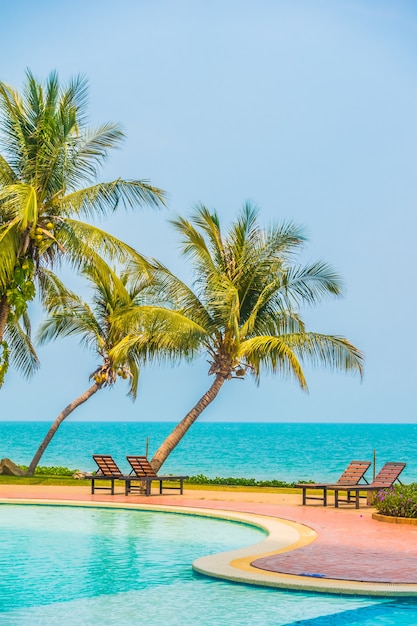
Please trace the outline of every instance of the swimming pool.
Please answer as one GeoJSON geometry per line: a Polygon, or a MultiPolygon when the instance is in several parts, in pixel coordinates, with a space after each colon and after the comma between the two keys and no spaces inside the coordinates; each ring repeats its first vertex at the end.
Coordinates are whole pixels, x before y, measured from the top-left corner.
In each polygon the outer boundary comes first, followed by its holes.
{"type": "Polygon", "coordinates": [[[201,556],[256,543],[264,537],[262,531],[239,523],[210,518],[152,511],[74,507],[17,505],[0,506],[0,624],[9,626],[84,625],[95,624],[125,626],[133,624],[160,625],[245,626],[249,625],[276,626],[294,624],[316,626],[354,624],[372,626],[392,624],[417,624],[417,603],[413,601],[360,597],[348,597],[275,590],[214,580],[192,572],[191,563],[201,556]]]}

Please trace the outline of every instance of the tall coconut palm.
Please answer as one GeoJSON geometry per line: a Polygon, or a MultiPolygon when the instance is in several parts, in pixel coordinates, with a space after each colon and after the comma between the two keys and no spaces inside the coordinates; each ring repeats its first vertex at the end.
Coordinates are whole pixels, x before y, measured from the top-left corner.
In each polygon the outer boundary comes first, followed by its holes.
{"type": "MultiPolygon", "coordinates": [[[[215,398],[226,381],[253,376],[258,383],[262,371],[293,377],[303,391],[308,389],[302,366],[303,362],[328,366],[336,370],[357,372],[362,376],[363,360],[362,353],[345,338],[307,331],[299,313],[301,304],[315,305],[326,295],[339,296],[342,290],[340,277],[323,261],[304,266],[295,265],[294,256],[304,239],[300,229],[290,223],[263,229],[257,224],[257,209],[247,203],[227,234],[222,232],[218,215],[201,206],[196,209],[190,221],[180,217],[173,220],[173,225],[181,235],[184,255],[190,259],[195,281],[192,289],[163,267],[159,267],[161,294],[175,309],[177,315],[194,324],[192,336],[194,345],[188,356],[206,354],[210,364],[209,373],[214,379],[209,389],[178,424],[156,452],[151,462],[157,472],[168,456],[202,412],[215,398]]],[[[141,333],[136,337],[129,334],[113,351],[119,356],[145,350],[141,333]]],[[[124,322],[132,323],[131,316],[141,316],[138,308],[125,316],[124,322]]],[[[149,343],[145,348],[152,353],[149,343]]],[[[174,338],[182,334],[177,332],[174,338]]]]}
{"type": "Polygon", "coordinates": [[[77,269],[94,257],[94,262],[99,263],[102,257],[123,260],[134,253],[132,248],[96,226],[79,219],[111,214],[120,204],[131,207],[156,206],[164,204],[164,193],[144,180],[125,180],[118,178],[109,182],[97,182],[99,168],[106,159],[110,150],[119,146],[125,135],[118,124],[106,123],[91,129],[86,123],[87,81],[81,76],[71,79],[67,87],[60,85],[56,71],[51,73],[44,84],[38,82],[28,69],[22,94],[0,81],[0,343],[9,318],[20,316],[35,293],[35,283],[41,288],[43,268],[56,266],[58,262],[64,260],[77,269]]]}
{"type": "Polygon", "coordinates": [[[111,351],[125,336],[112,321],[112,316],[122,312],[126,307],[138,305],[143,299],[149,284],[149,276],[146,271],[142,272],[141,277],[136,279],[133,288],[126,288],[126,277],[119,277],[109,268],[90,266],[82,270],[91,287],[93,296],[91,305],[85,302],[77,295],[66,289],[55,276],[49,283],[44,305],[49,315],[41,325],[38,332],[38,338],[41,344],[61,337],[74,336],[80,337],[80,342],[95,353],[100,361],[97,367],[88,377],[94,382],[90,387],[63,409],[52,424],[29,465],[28,474],[32,475],[48,445],[62,422],[78,407],[92,397],[98,390],[115,385],[118,377],[128,380],[130,397],[135,400],[137,392],[139,373],[136,359],[128,356],[116,359],[111,355],[111,351]]]}

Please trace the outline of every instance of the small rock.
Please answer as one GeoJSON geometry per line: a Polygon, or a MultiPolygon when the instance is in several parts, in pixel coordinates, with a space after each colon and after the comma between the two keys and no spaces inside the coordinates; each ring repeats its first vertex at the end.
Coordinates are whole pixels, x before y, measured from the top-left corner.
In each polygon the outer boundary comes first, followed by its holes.
{"type": "Polygon", "coordinates": [[[25,473],[21,468],[8,458],[4,458],[0,460],[0,474],[12,476],[23,476],[25,473]]]}
{"type": "Polygon", "coordinates": [[[75,479],[85,479],[85,478],[87,474],[86,472],[78,471],[76,471],[73,475],[72,477],[75,479]]]}

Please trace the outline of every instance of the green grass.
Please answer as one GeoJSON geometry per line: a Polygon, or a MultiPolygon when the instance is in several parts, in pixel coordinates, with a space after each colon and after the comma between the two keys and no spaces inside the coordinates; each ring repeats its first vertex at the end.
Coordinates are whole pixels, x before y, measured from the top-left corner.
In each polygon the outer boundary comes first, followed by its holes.
{"type": "Polygon", "coordinates": [[[71,477],[51,475],[36,475],[32,477],[24,476],[14,476],[0,475],[0,484],[31,484],[36,485],[41,484],[45,485],[49,484],[54,485],[79,485],[88,482],[82,480],[74,479],[71,477]]]}
{"type": "MultiPolygon", "coordinates": [[[[84,486],[89,484],[90,480],[75,479],[63,476],[54,476],[40,475],[32,477],[23,476],[21,477],[0,475],[0,484],[40,485],[73,486],[84,486]]],[[[232,492],[252,492],[275,493],[297,493],[301,491],[291,487],[270,487],[237,485],[207,484],[201,483],[197,484],[184,481],[184,487],[190,490],[227,491],[232,492]]]]}

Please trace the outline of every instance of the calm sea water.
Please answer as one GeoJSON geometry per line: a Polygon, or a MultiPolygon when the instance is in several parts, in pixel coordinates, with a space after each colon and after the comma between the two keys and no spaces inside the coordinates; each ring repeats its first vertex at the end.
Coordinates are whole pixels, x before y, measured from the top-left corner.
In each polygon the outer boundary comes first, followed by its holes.
{"type": "MultiPolygon", "coordinates": [[[[349,462],[354,459],[372,461],[375,449],[377,470],[387,461],[400,461],[408,463],[403,475],[403,482],[417,482],[417,424],[343,424],[267,423],[197,423],[189,431],[162,467],[164,473],[195,475],[203,474],[209,477],[242,477],[260,479],[333,481],[337,479],[349,462]]],[[[125,458],[129,454],[145,454],[147,439],[150,458],[175,425],[172,423],[134,422],[63,422],[41,460],[40,465],[61,466],[88,471],[95,469],[92,453],[111,454],[124,472],[129,468],[125,458]]],[[[7,457],[19,464],[28,465],[49,427],[47,422],[4,422],[0,423],[0,458],[7,457]]],[[[367,474],[372,479],[372,467],[367,474]]]]}

